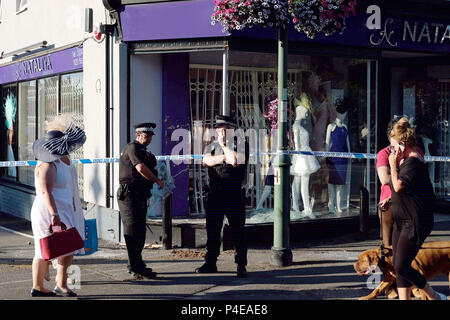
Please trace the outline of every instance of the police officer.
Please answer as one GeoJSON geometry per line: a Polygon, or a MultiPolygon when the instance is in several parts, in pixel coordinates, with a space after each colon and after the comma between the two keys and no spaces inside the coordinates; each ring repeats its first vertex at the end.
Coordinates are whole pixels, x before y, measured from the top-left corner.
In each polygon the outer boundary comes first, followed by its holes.
{"type": "Polygon", "coordinates": [[[217,272],[216,262],[220,252],[221,236],[221,232],[224,216],[226,215],[232,234],[235,250],[235,261],[237,264],[237,277],[245,277],[248,275],[246,270],[247,260],[247,250],[244,233],[245,219],[245,194],[242,187],[246,174],[246,166],[248,158],[248,144],[245,142],[245,156],[238,143],[234,143],[234,147],[226,141],[227,130],[236,128],[236,123],[232,117],[219,115],[216,118],[215,126],[218,138],[214,145],[212,152],[203,156],[203,165],[207,165],[210,181],[210,190],[207,201],[206,220],[207,238],[205,263],[194,271],[198,273],[213,273],[217,272]]]}
{"type": "Polygon", "coordinates": [[[155,169],[157,164],[155,156],[146,150],[147,146],[151,143],[156,124],[152,123],[141,123],[134,126],[136,133],[136,139],[125,147],[120,157],[119,170],[119,180],[120,184],[117,194],[120,213],[124,228],[124,236],[127,248],[128,256],[128,271],[137,279],[154,279],[156,275],[151,268],[147,268],[142,259],[142,251],[145,245],[147,201],[150,196],[153,183],[157,183],[160,189],[164,187],[164,182],[157,178],[158,173],[155,169]]]}

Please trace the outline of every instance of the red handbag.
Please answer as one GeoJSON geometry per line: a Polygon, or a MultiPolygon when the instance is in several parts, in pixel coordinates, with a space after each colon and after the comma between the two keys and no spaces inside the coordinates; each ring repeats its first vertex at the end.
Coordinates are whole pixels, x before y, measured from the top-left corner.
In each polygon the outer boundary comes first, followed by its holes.
{"type": "Polygon", "coordinates": [[[52,234],[44,238],[40,239],[40,245],[42,258],[47,261],[52,259],[80,249],[84,247],[84,242],[75,227],[68,229],[64,223],[61,223],[61,231],[57,231],[53,232],[51,224],[48,231],[52,234]]]}

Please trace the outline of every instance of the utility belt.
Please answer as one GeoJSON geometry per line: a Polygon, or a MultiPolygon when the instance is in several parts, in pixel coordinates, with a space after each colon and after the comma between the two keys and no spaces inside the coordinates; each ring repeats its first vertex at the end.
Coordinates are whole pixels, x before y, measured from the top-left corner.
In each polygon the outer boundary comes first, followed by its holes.
{"type": "Polygon", "coordinates": [[[128,198],[126,197],[148,199],[151,195],[151,188],[142,185],[120,184],[120,185],[117,191],[117,198],[122,201],[128,198]]]}

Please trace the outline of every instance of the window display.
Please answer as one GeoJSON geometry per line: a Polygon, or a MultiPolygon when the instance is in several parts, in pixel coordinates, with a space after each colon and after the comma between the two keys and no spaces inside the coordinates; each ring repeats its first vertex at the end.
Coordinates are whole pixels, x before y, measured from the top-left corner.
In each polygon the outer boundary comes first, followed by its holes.
{"type": "MultiPolygon", "coordinates": [[[[1,91],[2,103],[2,115],[3,123],[1,127],[5,132],[5,141],[1,142],[1,160],[13,161],[26,160],[33,160],[32,145],[36,138],[44,135],[45,121],[49,121],[59,114],[71,113],[77,125],[83,127],[83,87],[82,83],[83,72],[72,73],[17,83],[3,86],[1,91]]],[[[2,178],[8,178],[30,186],[34,186],[34,166],[21,166],[19,167],[9,167],[0,171],[2,178]]],[[[83,177],[82,166],[78,167],[80,191],[82,195],[83,177]]],[[[83,158],[83,152],[81,148],[73,154],[73,158],[83,158]]]]}
{"type": "MultiPolygon", "coordinates": [[[[372,81],[368,88],[368,72],[375,62],[352,58],[298,55],[288,56],[288,124],[290,150],[296,151],[367,152],[367,136],[372,137],[370,151],[374,152],[375,147],[374,116],[370,120],[372,125],[368,128],[368,114],[375,112],[375,99],[366,100],[376,94],[376,81],[372,81]]],[[[274,160],[277,140],[276,122],[270,114],[276,115],[276,109],[272,110],[277,97],[277,54],[229,51],[229,91],[230,115],[236,119],[239,128],[245,131],[247,137],[256,136],[256,151],[261,154],[258,162],[249,164],[245,188],[247,201],[247,223],[273,222],[274,160]]],[[[293,154],[291,158],[291,221],[306,219],[334,218],[345,215],[359,215],[360,186],[375,183],[366,177],[375,176],[374,167],[369,162],[344,158],[327,158],[311,155],[293,154]]],[[[191,149],[203,152],[209,143],[207,135],[214,116],[221,112],[222,53],[199,53],[190,53],[191,115],[191,128],[196,131],[192,141],[201,133],[200,144],[191,149]]],[[[190,191],[191,215],[204,214],[204,201],[208,193],[208,174],[200,164],[191,164],[190,169],[190,191]]],[[[375,192],[373,185],[371,193],[375,192]]]]}

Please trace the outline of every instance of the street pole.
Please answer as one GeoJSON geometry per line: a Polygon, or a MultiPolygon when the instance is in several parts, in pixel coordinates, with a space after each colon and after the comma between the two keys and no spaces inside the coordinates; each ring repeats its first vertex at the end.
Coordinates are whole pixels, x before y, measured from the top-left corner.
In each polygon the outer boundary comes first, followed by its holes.
{"type": "Polygon", "coordinates": [[[287,26],[281,26],[278,31],[278,127],[278,139],[277,154],[274,165],[276,170],[275,174],[274,189],[274,241],[270,261],[272,265],[279,266],[288,266],[292,264],[292,252],[290,248],[289,228],[290,220],[290,169],[291,163],[289,155],[280,153],[288,150],[288,144],[287,131],[288,127],[287,110],[287,79],[288,41],[287,26]]]}

